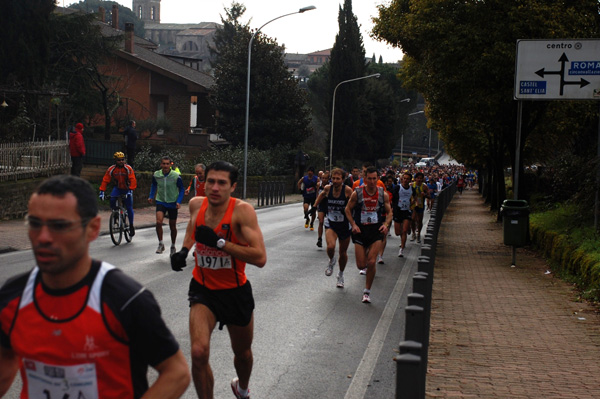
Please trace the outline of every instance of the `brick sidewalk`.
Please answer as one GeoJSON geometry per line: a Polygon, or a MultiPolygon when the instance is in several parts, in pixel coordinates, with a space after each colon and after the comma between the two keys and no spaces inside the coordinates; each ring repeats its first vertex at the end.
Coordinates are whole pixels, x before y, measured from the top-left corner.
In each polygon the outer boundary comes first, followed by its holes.
{"type": "Polygon", "coordinates": [[[600,383],[597,376],[600,365],[600,318],[594,308],[584,303],[575,302],[576,294],[569,285],[549,274],[544,260],[523,248],[517,251],[517,267],[511,269],[512,249],[502,244],[502,228],[476,191],[465,191],[462,196],[457,193],[444,216],[441,226],[434,279],[429,360],[427,380],[427,398],[600,398],[600,383]]]}

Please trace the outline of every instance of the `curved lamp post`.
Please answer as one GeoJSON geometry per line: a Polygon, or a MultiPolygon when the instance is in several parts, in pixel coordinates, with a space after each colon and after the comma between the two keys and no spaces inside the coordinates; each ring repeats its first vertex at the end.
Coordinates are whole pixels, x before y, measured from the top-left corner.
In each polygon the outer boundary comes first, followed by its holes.
{"type": "Polygon", "coordinates": [[[336,92],[339,86],[345,83],[356,81],[360,80],[374,77],[379,78],[381,73],[377,73],[375,74],[369,75],[357,78],[346,80],[341,82],[337,84],[334,90],[333,96],[332,113],[331,122],[330,145],[329,159],[330,163],[329,168],[331,174],[332,168],[332,155],[333,143],[334,123],[335,101],[336,96],[336,92]]]}
{"type": "Polygon", "coordinates": [[[282,15],[270,20],[258,28],[252,35],[248,47],[248,54],[247,77],[246,97],[245,120],[244,145],[244,167],[243,190],[243,195],[242,199],[246,199],[247,177],[248,144],[249,115],[250,87],[251,56],[251,50],[253,41],[255,37],[261,30],[266,25],[274,21],[284,17],[316,9],[316,6],[308,6],[299,9],[298,11],[282,15]]]}
{"type": "MultiPolygon", "coordinates": [[[[404,166],[403,161],[403,141],[404,133],[403,131],[401,138],[401,154],[400,158],[401,158],[400,166],[401,168],[404,166]]],[[[424,113],[424,111],[418,111],[416,112],[414,112],[407,115],[410,116],[411,116],[424,113]]]]}

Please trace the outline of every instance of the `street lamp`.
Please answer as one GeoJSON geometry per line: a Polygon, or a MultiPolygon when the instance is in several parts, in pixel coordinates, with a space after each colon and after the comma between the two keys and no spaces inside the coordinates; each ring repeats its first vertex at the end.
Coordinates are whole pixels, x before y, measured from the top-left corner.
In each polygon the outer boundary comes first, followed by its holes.
{"type": "Polygon", "coordinates": [[[248,47],[247,83],[246,98],[245,121],[244,150],[244,167],[243,190],[243,194],[242,198],[246,200],[247,174],[248,148],[249,111],[250,89],[251,54],[252,43],[255,37],[265,25],[284,17],[316,9],[316,6],[308,6],[299,9],[298,11],[282,15],[271,20],[270,20],[258,28],[252,35],[248,47]]]}
{"type": "Polygon", "coordinates": [[[333,96],[332,113],[331,121],[330,146],[329,160],[330,162],[329,169],[331,174],[332,168],[332,152],[333,146],[334,120],[335,104],[336,92],[339,86],[345,83],[356,81],[360,80],[374,77],[379,78],[381,73],[377,73],[357,78],[346,80],[341,82],[337,84],[334,90],[333,96]]]}
{"type": "MultiPolygon", "coordinates": [[[[404,132],[403,130],[401,137],[401,155],[400,153],[401,165],[399,166],[403,167],[403,142],[404,132]]],[[[422,111],[419,111],[408,114],[408,116],[411,116],[424,113],[424,111],[420,110],[422,111]]]]}

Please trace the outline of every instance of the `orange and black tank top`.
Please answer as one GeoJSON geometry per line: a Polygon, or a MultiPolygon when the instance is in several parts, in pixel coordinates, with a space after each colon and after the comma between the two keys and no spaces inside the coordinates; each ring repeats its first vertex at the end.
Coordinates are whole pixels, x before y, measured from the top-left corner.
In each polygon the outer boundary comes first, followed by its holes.
{"type": "Polygon", "coordinates": [[[103,264],[89,291],[84,288],[70,295],[68,303],[62,298],[42,303],[37,302],[40,296],[47,300],[53,299],[43,293],[41,286],[36,280],[38,272],[37,268],[31,273],[18,307],[18,313],[12,326],[11,337],[12,348],[22,359],[21,375],[24,381],[21,398],[69,397],[102,398],[134,398],[128,346],[107,329],[103,318],[100,297],[100,292],[105,275],[114,268],[110,265],[103,264]],[[64,309],[83,302],[83,306],[67,319],[61,314],[64,309]]]}
{"type": "MultiPolygon", "coordinates": [[[[236,259],[224,251],[216,248],[209,247],[196,241],[195,248],[195,267],[193,271],[193,276],[196,281],[207,288],[213,290],[218,290],[236,288],[244,285],[247,280],[245,273],[245,269],[246,263],[236,259]]],[[[242,245],[238,240],[231,225],[233,212],[236,205],[236,198],[231,198],[227,209],[224,216],[217,227],[214,230],[219,237],[238,245],[242,245]]],[[[208,201],[206,198],[202,203],[196,219],[196,227],[205,224],[205,215],[208,205],[208,201]]]]}
{"type": "Polygon", "coordinates": [[[93,260],[89,274],[72,287],[56,290],[44,286],[38,268],[11,278],[0,288],[0,345],[13,350],[21,359],[20,367],[23,384],[21,398],[33,398],[140,399],[148,389],[147,371],[148,365],[156,365],[178,352],[179,346],[160,316],[160,310],[152,294],[138,283],[110,264],[93,260]]]}

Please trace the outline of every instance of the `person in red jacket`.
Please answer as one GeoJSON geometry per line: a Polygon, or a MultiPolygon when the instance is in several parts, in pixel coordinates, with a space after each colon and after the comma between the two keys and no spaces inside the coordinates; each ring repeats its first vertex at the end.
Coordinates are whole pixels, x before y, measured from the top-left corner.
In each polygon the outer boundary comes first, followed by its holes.
{"type": "Polygon", "coordinates": [[[75,127],[75,131],[69,133],[69,146],[72,163],[71,170],[71,175],[80,176],[83,164],[83,157],[85,156],[86,152],[83,136],[83,132],[84,128],[82,123],[77,123],[75,127]]]}

